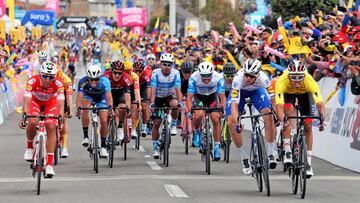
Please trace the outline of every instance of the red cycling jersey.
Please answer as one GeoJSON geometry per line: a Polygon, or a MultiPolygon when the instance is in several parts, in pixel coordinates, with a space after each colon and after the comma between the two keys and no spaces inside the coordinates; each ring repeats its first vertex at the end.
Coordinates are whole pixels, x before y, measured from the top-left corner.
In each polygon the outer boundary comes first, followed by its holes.
{"type": "Polygon", "coordinates": [[[142,74],[139,79],[139,81],[140,85],[141,85],[145,84],[150,83],[152,74],[152,69],[148,66],[146,66],[146,67],[142,73],[142,74]]]}
{"type": "Polygon", "coordinates": [[[124,71],[119,81],[115,81],[112,74],[110,70],[106,70],[108,71],[105,71],[104,76],[110,80],[111,86],[112,89],[116,89],[129,88],[130,86],[130,76],[125,72],[124,71]]]}
{"type": "Polygon", "coordinates": [[[63,100],[65,99],[64,94],[64,85],[62,81],[58,78],[57,78],[51,83],[50,87],[46,88],[42,87],[41,83],[41,79],[39,74],[32,76],[27,82],[26,86],[25,97],[32,97],[32,99],[43,102],[49,101],[52,99],[56,98],[59,100],[63,100]]]}

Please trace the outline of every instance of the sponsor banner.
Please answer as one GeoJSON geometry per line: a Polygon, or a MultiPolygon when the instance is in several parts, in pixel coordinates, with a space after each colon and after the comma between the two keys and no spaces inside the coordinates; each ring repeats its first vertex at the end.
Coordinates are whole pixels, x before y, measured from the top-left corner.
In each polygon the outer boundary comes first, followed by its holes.
{"type": "Polygon", "coordinates": [[[48,26],[53,25],[53,24],[55,20],[55,12],[53,11],[35,10],[29,10],[25,15],[22,21],[22,25],[24,25],[28,22],[30,22],[34,25],[41,25],[48,26]]]}
{"type": "Polygon", "coordinates": [[[148,19],[147,18],[147,10],[144,8],[120,8],[118,9],[117,10],[117,17],[118,15],[117,22],[117,26],[120,27],[127,26],[131,27],[136,26],[140,26],[145,27],[147,24],[148,19]]]}

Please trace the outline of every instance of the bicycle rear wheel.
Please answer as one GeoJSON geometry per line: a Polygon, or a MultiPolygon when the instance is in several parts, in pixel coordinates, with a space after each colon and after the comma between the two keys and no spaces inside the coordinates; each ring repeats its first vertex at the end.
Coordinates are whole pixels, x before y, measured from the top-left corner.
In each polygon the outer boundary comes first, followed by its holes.
{"type": "Polygon", "coordinates": [[[185,131],[183,128],[183,132],[185,132],[183,136],[184,136],[183,139],[185,139],[185,154],[188,154],[189,144],[189,125],[187,116],[184,116],[185,124],[185,131]]]}
{"type": "Polygon", "coordinates": [[[225,123],[226,127],[225,136],[225,147],[226,157],[225,155],[226,159],[226,163],[229,163],[230,151],[231,140],[229,132],[229,127],[226,121],[226,125],[225,123]]]}
{"type": "Polygon", "coordinates": [[[258,146],[259,162],[261,167],[263,180],[266,191],[266,195],[269,196],[270,196],[270,189],[269,170],[269,165],[267,153],[265,147],[264,138],[262,134],[261,133],[260,129],[257,129],[257,134],[258,134],[257,138],[258,146]]]}
{"type": "Polygon", "coordinates": [[[305,141],[305,137],[303,135],[303,139],[301,144],[300,145],[299,163],[300,167],[300,180],[299,184],[300,186],[301,198],[304,199],[306,194],[306,183],[307,177],[306,172],[308,167],[307,158],[307,146],[305,141]]]}
{"type": "Polygon", "coordinates": [[[140,145],[140,139],[141,135],[140,128],[140,123],[142,122],[139,122],[139,123],[136,130],[137,134],[136,142],[135,144],[135,148],[138,152],[140,145]]]}
{"type": "Polygon", "coordinates": [[[127,120],[126,121],[124,124],[125,127],[123,128],[125,129],[123,141],[123,152],[124,156],[123,159],[126,160],[127,160],[127,144],[129,139],[128,134],[131,132],[129,132],[127,120]]]}
{"type": "Polygon", "coordinates": [[[43,172],[44,162],[44,157],[43,150],[44,146],[43,145],[44,143],[43,136],[40,136],[39,142],[38,145],[38,156],[36,160],[35,167],[36,171],[37,183],[37,195],[40,195],[41,181],[41,177],[43,172]]]}
{"type": "Polygon", "coordinates": [[[259,156],[257,155],[258,151],[257,153],[258,150],[256,149],[254,144],[252,144],[251,153],[252,158],[252,162],[251,164],[255,166],[254,169],[256,171],[254,171],[256,182],[260,193],[261,191],[262,193],[263,189],[262,171],[260,167],[259,166],[259,156]]]}

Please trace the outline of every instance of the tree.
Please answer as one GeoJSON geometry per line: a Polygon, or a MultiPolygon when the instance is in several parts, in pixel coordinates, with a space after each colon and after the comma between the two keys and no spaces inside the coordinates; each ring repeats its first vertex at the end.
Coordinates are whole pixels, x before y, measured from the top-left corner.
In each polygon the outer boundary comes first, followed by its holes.
{"type": "Polygon", "coordinates": [[[318,9],[322,9],[323,11],[328,12],[330,11],[338,4],[339,0],[272,0],[268,1],[270,2],[271,9],[273,13],[272,17],[278,18],[276,17],[282,16],[282,18],[286,20],[302,14],[309,16],[314,13],[314,11],[318,9]]]}
{"type": "Polygon", "coordinates": [[[203,17],[211,23],[211,25],[212,29],[216,30],[221,34],[229,30],[228,25],[229,22],[233,22],[237,29],[242,29],[244,22],[243,23],[244,17],[240,8],[238,9],[233,9],[230,2],[221,0],[208,0],[205,8],[204,8],[200,11],[200,15],[205,16],[203,17]]]}

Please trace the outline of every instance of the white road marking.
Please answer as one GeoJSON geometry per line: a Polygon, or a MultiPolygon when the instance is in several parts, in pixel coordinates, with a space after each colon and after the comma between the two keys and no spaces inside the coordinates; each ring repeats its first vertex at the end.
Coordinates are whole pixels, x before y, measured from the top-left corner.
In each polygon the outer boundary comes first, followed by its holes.
{"type": "Polygon", "coordinates": [[[147,161],[147,163],[152,169],[153,170],[164,170],[154,161],[147,161]]]}
{"type": "Polygon", "coordinates": [[[186,198],[188,198],[188,196],[180,187],[176,185],[171,185],[167,184],[163,186],[165,187],[165,188],[168,193],[171,197],[186,198]]]}
{"type": "Polygon", "coordinates": [[[144,155],[145,158],[151,158],[151,155],[144,155]]]}
{"type": "MultiPolygon", "coordinates": [[[[102,181],[125,180],[138,180],[136,179],[145,180],[143,179],[152,180],[244,180],[255,181],[249,176],[242,175],[236,176],[227,176],[213,175],[209,176],[201,175],[121,175],[117,176],[95,176],[73,177],[59,177],[57,176],[52,179],[46,179],[45,181],[65,182],[88,181],[102,181]]],[[[360,176],[316,176],[309,179],[312,181],[360,181],[360,176]]],[[[0,183],[6,183],[27,182],[33,182],[36,180],[30,177],[23,177],[19,178],[0,178],[0,183]]],[[[272,180],[290,180],[289,176],[281,175],[273,175],[269,177],[272,180]]]]}
{"type": "Polygon", "coordinates": [[[139,152],[146,152],[143,146],[139,146],[139,152]]]}

